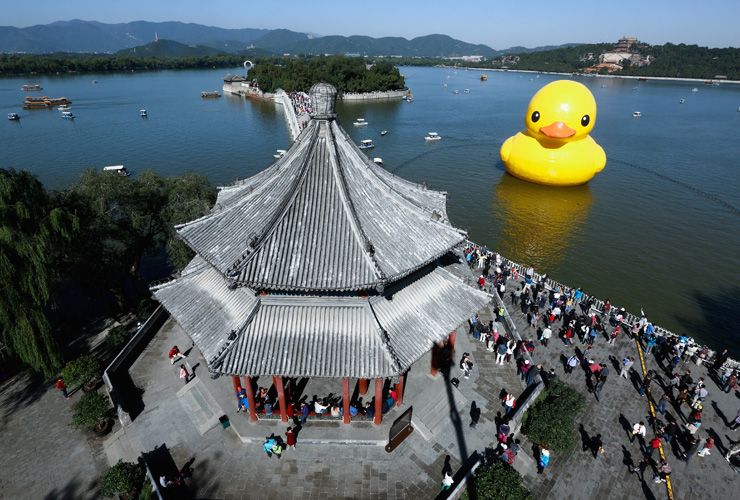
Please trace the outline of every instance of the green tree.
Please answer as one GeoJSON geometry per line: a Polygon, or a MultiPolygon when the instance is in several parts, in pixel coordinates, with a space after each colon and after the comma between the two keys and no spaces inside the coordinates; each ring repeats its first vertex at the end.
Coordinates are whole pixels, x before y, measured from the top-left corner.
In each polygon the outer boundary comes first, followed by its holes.
{"type": "Polygon", "coordinates": [[[111,467],[103,473],[100,479],[101,494],[105,497],[113,497],[125,494],[129,494],[131,499],[141,487],[145,475],[141,466],[135,463],[119,460],[117,464],[111,467]]]}
{"type": "Polygon", "coordinates": [[[47,313],[53,302],[54,287],[58,281],[58,270],[68,243],[79,229],[79,219],[64,208],[57,206],[38,180],[28,172],[0,169],[0,285],[3,291],[0,295],[0,326],[3,342],[8,347],[8,351],[34,370],[48,376],[57,371],[61,365],[61,357],[52,333],[47,313]]]}
{"type": "Polygon", "coordinates": [[[561,381],[555,380],[540,394],[534,404],[527,411],[522,422],[522,431],[533,443],[544,443],[561,453],[569,451],[575,442],[576,438],[575,420],[585,405],[585,399],[581,393],[561,381]]]}
{"type": "MultiPolygon", "coordinates": [[[[496,459],[490,466],[478,469],[475,474],[474,479],[474,486],[476,494],[476,498],[480,500],[527,500],[531,497],[530,493],[523,484],[521,474],[506,463],[496,459]]],[[[466,500],[471,497],[466,492],[462,497],[466,500]]]]}

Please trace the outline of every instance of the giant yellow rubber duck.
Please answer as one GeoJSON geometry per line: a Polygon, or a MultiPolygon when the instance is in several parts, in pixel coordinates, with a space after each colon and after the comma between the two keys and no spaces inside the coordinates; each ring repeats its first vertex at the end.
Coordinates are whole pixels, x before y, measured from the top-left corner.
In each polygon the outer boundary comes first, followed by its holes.
{"type": "Polygon", "coordinates": [[[529,104],[525,121],[526,129],[507,139],[501,147],[500,155],[508,173],[523,180],[540,184],[560,186],[572,186],[586,183],[605,167],[606,159],[605,152],[589,135],[594,126],[597,112],[595,99],[587,87],[577,82],[566,80],[558,80],[545,85],[534,95],[529,104]]]}

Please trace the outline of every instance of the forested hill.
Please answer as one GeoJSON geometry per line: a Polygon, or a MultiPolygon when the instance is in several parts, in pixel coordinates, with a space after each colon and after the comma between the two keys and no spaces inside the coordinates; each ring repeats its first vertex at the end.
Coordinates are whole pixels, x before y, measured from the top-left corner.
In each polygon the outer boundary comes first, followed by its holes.
{"type": "Polygon", "coordinates": [[[307,59],[294,59],[269,62],[261,59],[248,73],[249,80],[256,79],[260,89],[266,92],[272,92],[279,88],[289,91],[308,91],[313,84],[320,81],[328,82],[335,86],[339,92],[365,92],[405,89],[405,79],[391,62],[381,61],[368,69],[364,59],[339,56],[332,57],[318,57],[307,59]]]}

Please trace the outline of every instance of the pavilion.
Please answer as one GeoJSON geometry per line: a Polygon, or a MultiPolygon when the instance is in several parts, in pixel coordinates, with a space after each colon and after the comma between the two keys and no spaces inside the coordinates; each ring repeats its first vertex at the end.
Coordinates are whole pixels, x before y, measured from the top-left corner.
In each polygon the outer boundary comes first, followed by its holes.
{"type": "Polygon", "coordinates": [[[396,384],[397,404],[402,404],[405,373],[432,348],[432,373],[436,373],[436,352],[445,341],[454,347],[455,329],[490,301],[490,296],[472,287],[448,269],[456,248],[465,241],[465,233],[451,226],[446,214],[446,194],[399,178],[369,160],[337,122],[335,112],[336,88],[321,82],[310,89],[314,112],[306,127],[281,159],[252,177],[220,189],[214,208],[205,216],[177,227],[178,236],[197,254],[176,279],[152,287],[152,291],[201,351],[211,373],[230,376],[235,389],[239,386],[246,388],[252,422],[256,420],[253,377],[273,377],[281,419],[288,420],[285,381],[303,377],[324,377],[342,380],[343,422],[350,423],[350,379],[357,379],[360,394],[367,392],[369,379],[375,379],[375,424],[381,424],[383,393],[387,378],[396,384]]]}

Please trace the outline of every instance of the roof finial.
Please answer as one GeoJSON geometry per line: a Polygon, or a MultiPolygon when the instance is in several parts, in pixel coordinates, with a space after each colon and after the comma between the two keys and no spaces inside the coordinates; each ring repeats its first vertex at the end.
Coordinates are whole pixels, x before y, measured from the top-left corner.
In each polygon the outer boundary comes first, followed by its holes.
{"type": "Polygon", "coordinates": [[[325,119],[330,120],[336,118],[335,108],[335,104],[337,92],[336,88],[330,84],[322,82],[312,86],[309,93],[313,110],[311,117],[315,119],[325,119]]]}

